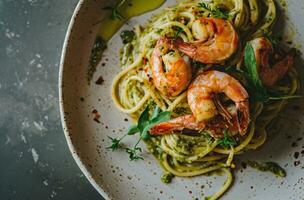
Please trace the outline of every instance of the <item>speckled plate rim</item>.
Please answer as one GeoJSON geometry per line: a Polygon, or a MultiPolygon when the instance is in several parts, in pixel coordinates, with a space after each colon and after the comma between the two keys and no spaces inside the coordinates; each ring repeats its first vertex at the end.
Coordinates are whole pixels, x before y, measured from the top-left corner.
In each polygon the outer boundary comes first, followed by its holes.
{"type": "Polygon", "coordinates": [[[79,17],[78,12],[79,14],[86,0],[79,0],[79,1],[74,11],[67,29],[67,32],[65,37],[61,54],[59,69],[58,87],[59,91],[59,98],[60,116],[64,134],[68,145],[68,147],[75,161],[80,169],[88,180],[99,193],[106,199],[110,199],[109,196],[103,188],[98,185],[87,168],[83,163],[81,159],[77,154],[77,150],[73,144],[71,139],[67,125],[67,123],[64,116],[65,110],[65,109],[63,101],[63,74],[65,66],[65,64],[67,61],[66,57],[68,50],[69,52],[70,45],[70,41],[73,34],[73,31],[75,23],[79,17]]]}

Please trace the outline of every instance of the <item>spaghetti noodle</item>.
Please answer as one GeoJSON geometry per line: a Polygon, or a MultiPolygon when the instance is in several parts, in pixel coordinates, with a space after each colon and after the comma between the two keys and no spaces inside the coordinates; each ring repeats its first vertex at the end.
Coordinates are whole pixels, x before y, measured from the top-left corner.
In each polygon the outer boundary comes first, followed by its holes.
{"type": "MultiPolygon", "coordinates": [[[[172,117],[177,117],[191,113],[187,100],[187,95],[186,91],[174,97],[168,97],[162,94],[153,84],[150,60],[154,48],[160,37],[164,36],[173,38],[179,36],[184,42],[193,42],[195,37],[191,28],[196,19],[203,17],[222,17],[217,12],[228,17],[229,21],[233,24],[239,35],[240,41],[239,47],[233,56],[221,65],[226,66],[233,66],[237,69],[241,69],[243,62],[243,52],[246,42],[258,37],[271,35],[273,26],[277,16],[275,3],[271,0],[258,1],[254,0],[215,0],[202,2],[188,1],[171,8],[167,8],[162,12],[151,19],[144,28],[135,26],[135,39],[122,48],[121,71],[114,79],[112,85],[112,99],[119,110],[137,119],[146,106],[151,105],[158,106],[161,110],[172,112],[172,117]]],[[[220,170],[227,174],[227,179],[218,192],[209,199],[217,199],[227,191],[233,181],[231,170],[234,168],[233,157],[252,149],[256,149],[264,143],[267,137],[267,130],[268,126],[286,104],[288,100],[270,100],[266,102],[256,101],[250,97],[250,115],[251,121],[245,136],[235,136],[236,145],[224,146],[219,145],[219,138],[215,138],[203,132],[195,135],[175,133],[152,137],[146,141],[150,150],[156,157],[163,168],[176,176],[189,177],[205,174],[220,170]]],[[[298,91],[299,83],[296,70],[291,68],[286,77],[271,89],[277,93],[287,95],[293,95],[298,91]]],[[[202,69],[218,68],[233,76],[240,81],[246,79],[241,73],[230,72],[223,67],[208,64],[202,69]]],[[[246,87],[246,82],[242,82],[246,87]]]]}

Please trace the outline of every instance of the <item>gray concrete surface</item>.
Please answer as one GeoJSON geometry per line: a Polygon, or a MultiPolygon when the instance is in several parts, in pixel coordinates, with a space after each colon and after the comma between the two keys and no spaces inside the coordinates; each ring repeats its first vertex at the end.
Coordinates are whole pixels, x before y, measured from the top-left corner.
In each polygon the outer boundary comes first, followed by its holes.
{"type": "Polygon", "coordinates": [[[61,50],[68,24],[78,0],[0,0],[0,196],[0,200],[35,200],[56,199],[69,200],[102,199],[82,174],[72,158],[65,141],[60,121],[58,101],[58,74],[61,50]]]}

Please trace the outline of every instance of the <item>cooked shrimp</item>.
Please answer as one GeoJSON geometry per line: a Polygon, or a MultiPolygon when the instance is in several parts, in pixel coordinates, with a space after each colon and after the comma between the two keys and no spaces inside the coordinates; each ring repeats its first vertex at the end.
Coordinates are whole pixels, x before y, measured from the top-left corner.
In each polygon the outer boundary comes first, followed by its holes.
{"type": "Polygon", "coordinates": [[[150,133],[154,135],[161,135],[165,133],[171,133],[175,131],[181,131],[184,129],[189,129],[198,131],[202,130],[206,127],[206,123],[203,121],[198,123],[193,115],[185,115],[171,120],[170,121],[161,123],[155,126],[151,129],[150,128],[150,133]]]}
{"type": "MultiPolygon", "coordinates": [[[[249,111],[248,94],[242,85],[235,79],[231,76],[225,73],[213,70],[198,75],[189,87],[187,96],[189,105],[193,115],[180,117],[167,122],[160,123],[151,129],[151,134],[162,134],[171,133],[175,130],[183,130],[184,128],[198,130],[202,130],[206,127],[210,127],[207,129],[214,129],[214,126],[210,125],[210,123],[218,114],[217,108],[213,101],[213,96],[218,93],[223,93],[235,103],[236,112],[229,112],[232,116],[232,120],[235,120],[226,128],[233,130],[237,127],[237,131],[242,135],[246,134],[249,122],[249,111]]],[[[217,122],[216,124],[226,125],[228,122],[217,122]]],[[[225,120],[222,116],[220,120],[225,120]]]]}
{"type": "Polygon", "coordinates": [[[191,68],[190,64],[180,54],[174,47],[171,39],[166,38],[159,39],[153,52],[151,57],[152,75],[154,84],[159,91],[168,97],[172,97],[176,96],[186,89],[189,84],[191,80],[192,75],[191,68]]]}
{"type": "Polygon", "coordinates": [[[262,82],[265,86],[272,86],[279,80],[283,78],[286,73],[294,63],[294,52],[289,53],[285,58],[279,61],[271,67],[269,63],[269,57],[273,50],[272,44],[265,37],[261,37],[255,39],[250,42],[252,46],[254,51],[258,69],[259,75],[262,82]]]}
{"type": "Polygon", "coordinates": [[[200,18],[194,22],[192,26],[192,30],[193,34],[197,41],[190,43],[183,42],[180,38],[174,41],[178,49],[190,57],[195,60],[206,64],[210,64],[221,63],[231,57],[232,54],[237,50],[238,42],[238,35],[233,26],[228,20],[212,18],[200,18]]]}

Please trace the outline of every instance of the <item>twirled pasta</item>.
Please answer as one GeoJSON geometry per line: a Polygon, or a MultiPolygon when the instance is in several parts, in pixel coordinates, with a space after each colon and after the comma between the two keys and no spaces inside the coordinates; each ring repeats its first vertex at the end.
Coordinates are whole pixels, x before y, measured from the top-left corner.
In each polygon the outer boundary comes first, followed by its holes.
{"type": "MultiPolygon", "coordinates": [[[[112,97],[118,109],[125,113],[130,114],[136,119],[146,106],[150,104],[155,104],[163,110],[171,111],[174,118],[190,111],[187,102],[186,92],[172,98],[165,97],[156,89],[151,80],[151,74],[150,57],[157,40],[163,35],[174,37],[176,30],[181,29],[179,36],[185,41],[191,42],[194,39],[191,28],[194,21],[198,18],[212,16],[210,11],[199,8],[197,1],[188,1],[172,8],[168,8],[163,12],[153,17],[151,20],[144,28],[136,27],[136,39],[132,41],[133,50],[128,52],[127,48],[124,47],[122,61],[122,70],[114,79],[112,85],[112,97]],[[184,24],[179,21],[182,19],[188,22],[184,24]]],[[[228,189],[231,184],[233,179],[230,169],[234,167],[233,160],[234,155],[240,154],[251,149],[256,149],[265,142],[267,135],[267,127],[270,123],[279,113],[287,102],[286,100],[281,100],[277,101],[270,101],[265,103],[257,102],[251,102],[251,124],[245,137],[241,137],[238,146],[227,148],[219,146],[216,139],[206,137],[205,135],[197,136],[193,136],[181,134],[174,134],[154,137],[147,142],[150,147],[156,147],[160,150],[156,152],[154,148],[150,148],[159,160],[163,168],[167,171],[177,176],[186,177],[196,176],[219,170],[223,170],[227,175],[227,179],[221,189],[210,198],[217,199],[228,189]],[[191,141],[189,146],[189,142],[183,141],[191,141]]],[[[263,35],[267,35],[271,34],[271,29],[276,19],[276,8],[273,0],[266,0],[262,1],[252,0],[214,0],[212,1],[203,1],[212,8],[219,8],[225,10],[229,15],[229,20],[233,23],[241,38],[242,46],[249,40],[263,35]]],[[[289,95],[295,94],[299,86],[296,69],[292,68],[289,72],[287,77],[288,81],[287,85],[273,87],[274,89],[289,95]]],[[[233,57],[225,62],[226,66],[236,65],[239,66],[242,64],[242,47],[233,57]]]]}

